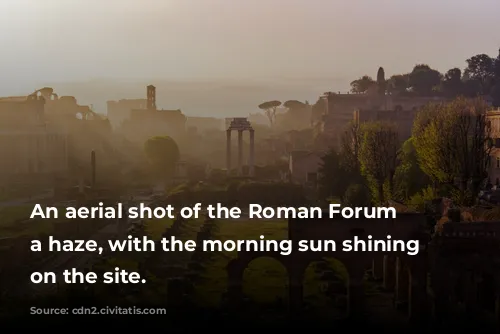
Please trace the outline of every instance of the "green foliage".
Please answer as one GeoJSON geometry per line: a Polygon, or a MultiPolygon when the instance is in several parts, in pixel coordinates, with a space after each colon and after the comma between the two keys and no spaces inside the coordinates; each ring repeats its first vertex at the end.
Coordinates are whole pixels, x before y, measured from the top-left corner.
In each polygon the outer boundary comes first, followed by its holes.
{"type": "MultiPolygon", "coordinates": [[[[471,57],[466,60],[467,66],[463,71],[458,68],[453,68],[449,70],[443,75],[438,71],[425,64],[417,64],[410,73],[404,74],[394,75],[383,84],[382,73],[380,68],[377,76],[377,85],[381,94],[386,86],[388,92],[394,95],[439,96],[455,97],[464,96],[473,98],[475,97],[488,95],[492,97],[494,106],[500,107],[500,51],[496,58],[490,56],[485,54],[479,54],[471,57]]],[[[376,84],[369,76],[366,75],[350,83],[352,93],[364,93],[376,84]]]]}
{"type": "Polygon", "coordinates": [[[413,143],[414,139],[410,137],[403,145],[399,153],[399,159],[400,163],[396,169],[396,172],[394,178],[394,199],[401,202],[406,202],[411,197],[417,193],[422,189],[427,187],[432,182],[429,178],[420,168],[416,151],[413,143]]]}
{"type": "Polygon", "coordinates": [[[398,142],[398,136],[397,131],[393,125],[389,123],[377,122],[365,123],[363,126],[363,139],[360,150],[359,159],[362,173],[366,178],[375,195],[380,203],[385,201],[384,188],[384,183],[389,182],[389,192],[392,193],[392,187],[393,177],[397,166],[398,142]]]}
{"type": "Polygon", "coordinates": [[[431,69],[428,65],[424,64],[420,64],[415,66],[413,70],[409,76],[409,83],[412,90],[420,95],[427,96],[431,96],[436,89],[440,85],[441,81],[441,75],[438,70],[431,69]]]}
{"type": "Polygon", "coordinates": [[[407,203],[411,208],[421,212],[425,211],[426,205],[431,201],[438,197],[438,195],[435,191],[433,187],[429,186],[412,196],[408,202],[407,203]]]}
{"type": "Polygon", "coordinates": [[[449,103],[429,105],[417,114],[413,130],[414,143],[420,167],[424,173],[434,181],[454,187],[463,193],[458,198],[466,199],[475,198],[481,184],[487,177],[487,170],[491,148],[490,141],[490,126],[486,117],[487,105],[484,100],[479,98],[468,100],[461,97],[449,103]],[[471,195],[464,196],[467,191],[471,191],[471,195]]]}
{"type": "Polygon", "coordinates": [[[170,136],[156,136],[148,139],[144,145],[144,150],[147,157],[154,170],[159,176],[168,178],[174,175],[176,163],[178,162],[180,155],[179,149],[176,142],[170,136]]]}

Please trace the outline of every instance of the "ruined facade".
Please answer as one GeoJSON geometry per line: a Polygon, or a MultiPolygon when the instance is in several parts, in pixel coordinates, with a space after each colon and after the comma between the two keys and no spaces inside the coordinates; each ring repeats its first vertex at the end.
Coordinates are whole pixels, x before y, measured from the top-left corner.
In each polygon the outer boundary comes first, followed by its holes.
{"type": "Polygon", "coordinates": [[[1,120],[0,139],[0,154],[4,157],[0,163],[0,177],[5,181],[26,181],[33,178],[63,174],[68,170],[68,133],[46,122],[45,99],[37,94],[28,96],[0,98],[0,116],[1,120]]]}
{"type": "Polygon", "coordinates": [[[353,121],[359,124],[367,122],[391,122],[397,124],[396,128],[398,132],[398,138],[402,141],[408,140],[411,136],[413,124],[417,113],[417,111],[414,107],[413,109],[404,111],[402,110],[387,110],[383,109],[379,110],[355,110],[354,113],[353,121]]]}
{"type": "Polygon", "coordinates": [[[147,103],[147,99],[121,99],[117,101],[107,101],[107,116],[113,128],[116,129],[120,127],[124,121],[130,118],[131,110],[146,109],[147,103]]]}
{"type": "Polygon", "coordinates": [[[146,140],[154,136],[169,136],[178,141],[183,140],[186,132],[186,117],[179,109],[173,110],[157,109],[156,102],[156,88],[150,84],[147,88],[146,108],[130,109],[129,118],[122,122],[121,127],[117,130],[130,140],[142,146],[146,140]]]}
{"type": "Polygon", "coordinates": [[[297,183],[304,184],[308,183],[314,185],[316,184],[318,177],[318,172],[322,162],[322,153],[314,152],[303,150],[296,150],[289,153],[289,165],[290,181],[297,183]]]}
{"type": "Polygon", "coordinates": [[[439,97],[424,97],[393,95],[385,93],[385,90],[378,89],[374,89],[362,94],[346,94],[327,92],[320,99],[321,110],[313,110],[312,122],[317,132],[323,134],[336,148],[340,143],[340,135],[349,122],[353,121],[355,111],[359,111],[357,115],[358,119],[375,120],[391,118],[395,121],[403,124],[402,128],[408,128],[408,123],[413,113],[419,108],[431,102],[439,102],[446,99],[439,97]]]}
{"type": "Polygon", "coordinates": [[[409,241],[419,241],[419,252],[415,255],[409,255],[403,251],[344,252],[339,250],[335,251],[301,252],[294,251],[289,255],[282,255],[278,252],[271,251],[267,252],[243,251],[227,265],[228,279],[228,298],[235,313],[242,309],[244,295],[242,287],[244,271],[252,261],[258,258],[266,257],[275,259],[285,268],[288,276],[288,297],[291,318],[298,321],[304,308],[304,274],[310,264],[329,258],[334,258],[343,263],[348,275],[347,286],[347,305],[344,316],[358,321],[366,318],[367,296],[364,285],[368,272],[372,279],[381,279],[384,290],[392,295],[393,306],[405,313],[412,326],[420,325],[424,327],[432,321],[439,324],[447,320],[456,321],[456,306],[464,305],[469,317],[480,311],[487,311],[500,325],[500,268],[498,264],[498,252],[500,245],[500,222],[447,223],[441,232],[431,236],[426,226],[426,216],[418,213],[399,213],[397,217],[392,219],[358,219],[346,221],[345,219],[289,219],[287,240],[291,240],[296,250],[299,240],[334,240],[338,246],[344,240],[351,240],[355,237],[362,240],[385,240],[389,234],[393,240],[409,241]]]}

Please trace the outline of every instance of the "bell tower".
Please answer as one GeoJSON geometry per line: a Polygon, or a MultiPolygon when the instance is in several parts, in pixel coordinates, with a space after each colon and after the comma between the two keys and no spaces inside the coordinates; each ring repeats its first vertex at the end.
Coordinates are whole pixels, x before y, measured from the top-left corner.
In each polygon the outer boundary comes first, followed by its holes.
{"type": "Polygon", "coordinates": [[[156,104],[156,90],[155,86],[151,85],[147,86],[147,109],[150,110],[155,110],[157,109],[156,104]]]}

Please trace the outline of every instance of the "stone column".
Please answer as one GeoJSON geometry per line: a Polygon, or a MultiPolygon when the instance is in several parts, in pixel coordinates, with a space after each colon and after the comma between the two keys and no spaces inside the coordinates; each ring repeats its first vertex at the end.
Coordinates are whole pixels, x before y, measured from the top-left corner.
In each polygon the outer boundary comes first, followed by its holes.
{"type": "Polygon", "coordinates": [[[231,131],[229,128],[226,132],[226,164],[227,174],[230,175],[231,169],[231,131]]]}
{"type": "Polygon", "coordinates": [[[255,155],[254,148],[254,130],[252,129],[250,129],[250,139],[249,158],[249,164],[248,162],[249,168],[249,176],[252,177],[254,176],[254,153],[255,155]]]}
{"type": "Polygon", "coordinates": [[[396,282],[394,299],[395,305],[398,308],[407,303],[409,294],[409,277],[408,270],[407,266],[403,263],[399,257],[396,260],[396,282]]]}
{"type": "Polygon", "coordinates": [[[383,268],[383,286],[385,290],[391,291],[394,289],[395,281],[395,259],[394,257],[389,255],[385,255],[384,257],[383,268]]]}
{"type": "Polygon", "coordinates": [[[238,168],[237,170],[238,176],[242,176],[242,172],[243,154],[243,132],[242,130],[238,130],[238,168]]]}
{"type": "Polygon", "coordinates": [[[427,272],[424,267],[413,267],[410,277],[410,285],[409,306],[408,311],[411,322],[416,325],[421,324],[426,320],[429,313],[429,308],[427,302],[427,272]]]}

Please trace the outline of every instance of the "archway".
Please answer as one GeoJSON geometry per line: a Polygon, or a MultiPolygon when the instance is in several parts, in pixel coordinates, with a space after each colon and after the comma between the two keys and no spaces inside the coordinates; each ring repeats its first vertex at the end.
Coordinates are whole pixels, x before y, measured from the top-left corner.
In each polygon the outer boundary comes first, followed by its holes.
{"type": "Polygon", "coordinates": [[[340,261],[332,257],[323,257],[309,263],[305,270],[303,275],[304,311],[306,315],[313,315],[324,319],[337,320],[346,317],[348,312],[348,296],[349,274],[345,265],[340,261]]]}
{"type": "Polygon", "coordinates": [[[259,309],[263,306],[273,308],[284,309],[289,301],[289,282],[287,269],[283,263],[273,257],[267,256],[262,256],[253,259],[250,261],[243,272],[242,289],[243,294],[251,304],[259,305],[259,309]]]}

